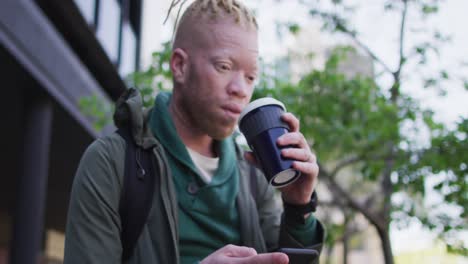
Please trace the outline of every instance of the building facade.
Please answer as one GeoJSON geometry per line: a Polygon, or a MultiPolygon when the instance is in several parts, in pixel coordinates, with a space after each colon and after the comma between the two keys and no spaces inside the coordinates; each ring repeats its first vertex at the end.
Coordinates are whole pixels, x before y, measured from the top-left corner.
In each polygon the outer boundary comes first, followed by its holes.
{"type": "Polygon", "coordinates": [[[64,233],[69,196],[74,174],[82,153],[93,139],[114,129],[110,127],[101,132],[97,132],[90,121],[79,109],[78,100],[84,96],[95,95],[108,102],[115,101],[126,88],[122,77],[138,69],[141,40],[141,21],[143,0],[1,0],[0,5],[0,68],[4,96],[0,108],[3,120],[0,139],[2,172],[0,179],[0,263],[31,263],[60,261],[60,255],[53,261],[46,250],[53,247],[48,239],[64,233]]]}

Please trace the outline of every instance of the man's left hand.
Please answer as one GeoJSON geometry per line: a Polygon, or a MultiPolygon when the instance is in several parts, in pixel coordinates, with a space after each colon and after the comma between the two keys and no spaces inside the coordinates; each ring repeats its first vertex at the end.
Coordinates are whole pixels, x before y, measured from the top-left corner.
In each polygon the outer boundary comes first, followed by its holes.
{"type": "MultiPolygon", "coordinates": [[[[284,148],[280,151],[283,157],[293,160],[293,168],[301,172],[301,177],[291,184],[278,189],[282,192],[283,200],[289,204],[302,205],[307,204],[310,200],[318,181],[319,168],[317,164],[317,160],[315,155],[311,150],[306,140],[300,131],[300,122],[292,113],[284,113],[281,118],[290,126],[290,132],[285,134],[278,138],[277,145],[284,148]]],[[[252,152],[248,152],[245,156],[248,161],[254,164],[258,164],[252,152]]]]}
{"type": "Polygon", "coordinates": [[[319,169],[316,156],[311,150],[304,136],[300,131],[300,122],[292,113],[284,113],[282,119],[290,126],[290,132],[285,134],[278,138],[277,143],[279,147],[285,147],[280,151],[283,157],[293,160],[293,168],[301,172],[302,174],[300,178],[293,183],[289,185],[279,189],[282,193],[283,200],[289,204],[302,205],[307,204],[310,200],[313,192],[317,184],[318,180],[319,169]]]}

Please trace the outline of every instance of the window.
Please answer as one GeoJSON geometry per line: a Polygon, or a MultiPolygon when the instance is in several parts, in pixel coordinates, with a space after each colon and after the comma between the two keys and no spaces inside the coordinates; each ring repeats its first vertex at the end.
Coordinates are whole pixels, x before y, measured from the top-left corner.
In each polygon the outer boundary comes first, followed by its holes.
{"type": "Polygon", "coordinates": [[[111,60],[114,64],[117,63],[118,58],[119,40],[119,35],[121,16],[121,9],[118,2],[115,0],[100,0],[97,28],[96,33],[98,39],[111,60]]]}
{"type": "Polygon", "coordinates": [[[119,70],[121,75],[124,76],[134,71],[135,71],[136,58],[137,46],[137,40],[135,34],[133,30],[128,22],[124,22],[122,26],[122,40],[121,53],[120,68],[119,70]]]}
{"type": "Polygon", "coordinates": [[[75,3],[88,24],[89,25],[94,25],[94,20],[96,4],[95,0],[74,0],[75,3]]]}

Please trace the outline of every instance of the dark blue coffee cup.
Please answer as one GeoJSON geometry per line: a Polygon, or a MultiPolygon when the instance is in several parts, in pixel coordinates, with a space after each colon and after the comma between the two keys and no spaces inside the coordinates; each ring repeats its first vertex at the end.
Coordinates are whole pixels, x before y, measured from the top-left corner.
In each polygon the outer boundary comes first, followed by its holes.
{"type": "Polygon", "coordinates": [[[293,160],[289,159],[283,158],[281,154],[281,149],[276,142],[281,135],[288,133],[290,129],[287,123],[281,120],[281,116],[286,110],[284,105],[279,101],[272,98],[265,97],[256,100],[247,105],[240,115],[239,122],[239,128],[244,135],[257,160],[260,164],[261,168],[270,184],[275,187],[283,187],[293,182],[299,178],[302,173],[292,168],[292,164],[293,160]]]}

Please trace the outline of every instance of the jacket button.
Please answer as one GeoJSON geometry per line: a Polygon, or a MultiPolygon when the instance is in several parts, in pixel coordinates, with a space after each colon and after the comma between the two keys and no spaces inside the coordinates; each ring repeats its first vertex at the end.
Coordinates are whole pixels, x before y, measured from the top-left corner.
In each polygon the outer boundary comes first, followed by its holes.
{"type": "Polygon", "coordinates": [[[199,188],[197,184],[195,182],[191,182],[191,184],[190,182],[187,188],[188,193],[193,194],[191,195],[195,195],[198,192],[199,188]]]}

